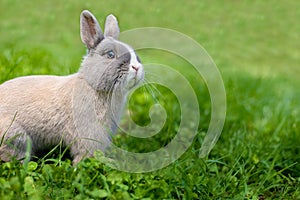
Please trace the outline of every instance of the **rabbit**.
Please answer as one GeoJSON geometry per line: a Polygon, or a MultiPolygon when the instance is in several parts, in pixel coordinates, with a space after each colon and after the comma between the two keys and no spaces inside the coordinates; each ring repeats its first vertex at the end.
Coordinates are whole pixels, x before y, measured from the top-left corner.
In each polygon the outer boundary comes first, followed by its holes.
{"type": "Polygon", "coordinates": [[[137,86],[144,79],[144,69],[138,56],[130,46],[118,40],[120,31],[116,17],[111,14],[107,16],[103,33],[97,20],[91,12],[84,10],[80,16],[80,38],[87,48],[87,54],[83,59],[80,67],[77,73],[65,76],[57,76],[43,75],[19,77],[0,84],[0,160],[5,162],[10,161],[14,158],[21,160],[25,157],[29,145],[31,157],[48,148],[62,143],[65,147],[69,147],[73,165],[85,158],[93,156],[93,152],[97,150],[105,151],[111,144],[111,137],[115,133],[128,91],[137,86]],[[100,124],[92,121],[94,116],[100,124]]]}

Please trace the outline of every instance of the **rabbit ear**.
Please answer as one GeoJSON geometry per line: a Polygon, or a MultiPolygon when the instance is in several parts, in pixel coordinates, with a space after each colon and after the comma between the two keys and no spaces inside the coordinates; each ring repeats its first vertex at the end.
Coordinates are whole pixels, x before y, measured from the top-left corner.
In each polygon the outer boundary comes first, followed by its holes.
{"type": "Polygon", "coordinates": [[[104,38],[104,37],[99,24],[95,17],[89,11],[85,10],[81,13],[80,22],[80,33],[82,42],[86,45],[88,49],[95,48],[104,38]]]}
{"type": "Polygon", "coordinates": [[[107,16],[105,24],[104,37],[108,37],[109,36],[115,38],[113,39],[118,39],[120,31],[119,29],[118,22],[115,16],[111,14],[107,16]]]}

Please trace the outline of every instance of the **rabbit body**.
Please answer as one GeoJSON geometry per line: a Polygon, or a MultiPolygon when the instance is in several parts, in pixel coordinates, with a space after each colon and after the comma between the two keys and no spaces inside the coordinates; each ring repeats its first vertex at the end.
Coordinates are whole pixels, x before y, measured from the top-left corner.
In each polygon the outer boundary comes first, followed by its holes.
{"type": "Polygon", "coordinates": [[[18,160],[25,157],[27,143],[31,141],[31,154],[34,155],[43,150],[61,143],[69,147],[75,164],[85,157],[91,156],[95,150],[104,150],[109,146],[111,134],[115,132],[126,97],[128,90],[138,84],[143,78],[144,74],[142,66],[134,51],[127,45],[117,40],[119,32],[118,24],[114,16],[109,15],[106,20],[104,35],[95,17],[88,11],[83,11],[81,15],[81,38],[87,47],[89,52],[82,62],[79,72],[68,76],[30,76],[17,78],[6,82],[0,85],[0,143],[0,160],[9,161],[14,155],[18,160]]]}

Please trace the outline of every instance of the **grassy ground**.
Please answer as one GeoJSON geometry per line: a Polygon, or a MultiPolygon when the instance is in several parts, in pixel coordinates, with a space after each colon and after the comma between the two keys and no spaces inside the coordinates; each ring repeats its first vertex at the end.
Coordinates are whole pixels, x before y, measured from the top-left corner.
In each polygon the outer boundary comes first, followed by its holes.
{"type": "MultiPolygon", "coordinates": [[[[90,1],[34,1],[0,0],[0,82],[19,76],[33,74],[50,74],[65,75],[76,71],[85,51],[79,36],[79,15],[82,9],[91,9],[103,25],[104,16],[112,12],[119,18],[121,30],[139,27],[156,26],[171,28],[191,36],[205,48],[215,61],[223,77],[227,95],[227,113],[226,122],[220,139],[208,158],[203,160],[198,158],[199,149],[208,124],[210,115],[209,96],[203,84],[198,85],[203,90],[200,107],[203,114],[199,133],[193,144],[181,158],[166,168],[154,172],[142,174],[131,174],[114,170],[94,159],[88,159],[80,163],[76,169],[72,167],[69,160],[61,161],[59,156],[49,157],[22,165],[17,162],[0,163],[0,199],[30,198],[35,199],[97,199],[102,197],[112,199],[296,199],[300,198],[300,128],[299,115],[300,107],[299,77],[300,42],[299,35],[300,2],[296,1],[238,1],[234,2],[208,1],[201,2],[197,1],[177,2],[169,0],[165,1],[140,1],[120,2],[115,0],[98,2],[90,1]]],[[[134,151],[147,151],[167,143],[172,135],[177,122],[168,122],[165,134],[146,142],[142,140],[121,136],[115,139],[119,145],[134,151]]],[[[170,65],[187,65],[182,61],[174,59],[168,60],[168,55],[153,53],[141,52],[143,62],[162,61],[170,65]]],[[[137,123],[147,123],[147,109],[142,104],[136,104],[137,123]]],[[[174,101],[171,97],[166,102],[174,101]]]]}

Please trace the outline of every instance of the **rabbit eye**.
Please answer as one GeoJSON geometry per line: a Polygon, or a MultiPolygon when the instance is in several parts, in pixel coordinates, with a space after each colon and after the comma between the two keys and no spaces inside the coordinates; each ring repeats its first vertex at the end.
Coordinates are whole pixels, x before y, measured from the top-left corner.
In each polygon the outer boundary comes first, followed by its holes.
{"type": "Polygon", "coordinates": [[[106,56],[107,54],[107,58],[111,59],[115,58],[115,54],[114,51],[111,51],[107,52],[106,56]]]}

